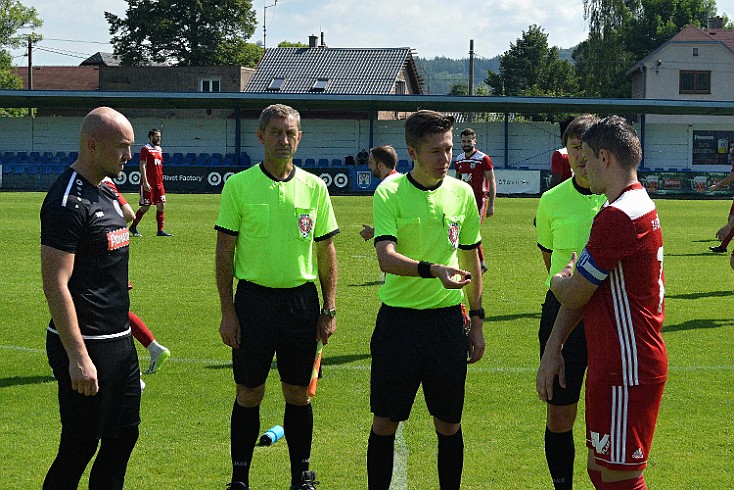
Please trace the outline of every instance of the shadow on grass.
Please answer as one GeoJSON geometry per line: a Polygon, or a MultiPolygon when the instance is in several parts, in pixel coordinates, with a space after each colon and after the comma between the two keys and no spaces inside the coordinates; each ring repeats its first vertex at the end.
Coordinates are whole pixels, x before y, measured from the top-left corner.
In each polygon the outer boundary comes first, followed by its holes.
{"type": "Polygon", "coordinates": [[[695,240],[691,240],[692,243],[707,243],[718,242],[720,241],[714,238],[710,238],[712,239],[705,239],[695,240]]]}
{"type": "Polygon", "coordinates": [[[523,313],[507,315],[487,316],[484,321],[485,323],[493,321],[509,321],[523,319],[530,319],[528,318],[536,319],[540,319],[541,315],[540,311],[536,312],[530,313],[523,313]]]}
{"type": "Polygon", "coordinates": [[[46,375],[44,376],[16,376],[5,378],[0,378],[0,388],[2,388],[14,386],[18,386],[34,384],[40,384],[54,381],[55,380],[54,376],[46,375]]]}
{"type": "Polygon", "coordinates": [[[727,256],[727,253],[717,253],[709,251],[703,251],[698,253],[687,253],[677,254],[665,253],[665,257],[702,257],[706,256],[711,257],[723,257],[727,256]]]}
{"type": "Polygon", "coordinates": [[[671,295],[666,294],[665,299],[674,299],[695,300],[705,298],[730,297],[734,295],[734,291],[728,290],[722,291],[700,292],[671,295]]]}
{"type": "MultiPolygon", "coordinates": [[[[363,354],[346,355],[336,356],[329,356],[323,357],[322,363],[324,366],[329,365],[337,365],[346,364],[370,358],[370,354],[363,354]]],[[[224,364],[209,365],[205,368],[217,370],[222,369],[232,369],[232,363],[230,362],[224,364]]],[[[277,369],[277,361],[274,360],[271,364],[270,370],[277,369]]]]}
{"type": "Polygon", "coordinates": [[[699,319],[686,321],[676,325],[667,325],[663,327],[662,332],[665,333],[680,331],[705,329],[718,328],[732,326],[734,326],[734,319],[699,319]]]}
{"type": "Polygon", "coordinates": [[[376,286],[380,286],[385,283],[381,281],[369,281],[371,282],[366,282],[359,284],[360,283],[351,284],[347,284],[348,287],[363,287],[376,286]]]}

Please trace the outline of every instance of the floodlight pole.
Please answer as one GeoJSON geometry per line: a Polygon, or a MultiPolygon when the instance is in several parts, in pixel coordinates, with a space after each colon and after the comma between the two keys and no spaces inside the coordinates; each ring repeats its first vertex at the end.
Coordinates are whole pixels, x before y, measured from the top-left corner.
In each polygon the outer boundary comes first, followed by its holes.
{"type": "Polygon", "coordinates": [[[274,3],[270,5],[266,5],[264,1],[263,12],[263,48],[265,51],[266,47],[266,14],[267,8],[274,7],[277,5],[278,0],[274,0],[274,3]]]}

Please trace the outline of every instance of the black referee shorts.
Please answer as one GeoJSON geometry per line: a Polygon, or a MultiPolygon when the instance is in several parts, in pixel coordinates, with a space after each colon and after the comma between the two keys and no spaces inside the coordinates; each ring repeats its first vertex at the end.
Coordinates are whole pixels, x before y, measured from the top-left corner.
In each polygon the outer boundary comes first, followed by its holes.
{"type": "Polygon", "coordinates": [[[267,379],[274,355],[277,353],[277,364],[281,381],[291,385],[308,386],[313,366],[317,343],[316,336],[320,307],[318,295],[315,284],[310,281],[294,288],[270,288],[241,280],[238,284],[235,296],[235,307],[241,327],[241,341],[239,349],[232,349],[233,369],[235,382],[252,389],[263,384],[267,379]]]}
{"type": "MultiPolygon", "coordinates": [[[[583,320],[571,333],[563,347],[562,354],[565,364],[566,388],[560,386],[557,375],[554,380],[553,399],[547,402],[552,405],[561,406],[576,404],[579,400],[585,372],[587,365],[587,346],[584,331],[583,320]]],[[[560,309],[561,305],[553,293],[549,290],[542,308],[539,332],[540,356],[542,357],[546,344],[550,336],[556,318],[560,309]]]]}
{"type": "Polygon", "coordinates": [[[464,322],[460,305],[453,307],[425,310],[391,307],[383,304],[379,311],[370,347],[372,356],[370,396],[371,410],[376,416],[388,417],[394,422],[408,420],[418,387],[422,384],[426,404],[432,416],[449,423],[459,423],[462,416],[467,368],[468,340],[464,328],[464,322]]]}
{"type": "Polygon", "coordinates": [[[46,345],[48,360],[58,384],[58,395],[62,428],[62,433],[77,437],[96,439],[103,437],[116,437],[120,427],[133,426],[140,424],[140,406],[141,396],[140,373],[137,353],[132,336],[111,340],[85,342],[88,353],[97,370],[99,391],[95,396],[85,396],[72,389],[69,373],[69,362],[67,354],[58,335],[47,331],[46,345]]]}

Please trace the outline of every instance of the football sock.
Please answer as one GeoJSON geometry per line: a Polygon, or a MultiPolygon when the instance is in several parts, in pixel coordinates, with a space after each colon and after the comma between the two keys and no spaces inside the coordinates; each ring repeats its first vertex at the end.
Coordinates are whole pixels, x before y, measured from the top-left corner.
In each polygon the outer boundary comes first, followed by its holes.
{"type": "Polygon", "coordinates": [[[161,211],[156,211],[156,218],[158,229],[158,231],[163,231],[164,229],[165,213],[161,211]]]}
{"type": "Polygon", "coordinates": [[[148,351],[152,354],[161,352],[162,351],[166,349],[155,340],[152,340],[152,342],[146,347],[148,351]]]}
{"type": "Polygon", "coordinates": [[[123,490],[125,475],[129,459],[139,435],[138,425],[119,428],[117,438],[102,438],[100,448],[90,472],[89,485],[89,490],[123,490]]]}
{"type": "Polygon", "coordinates": [[[644,478],[644,475],[640,475],[637,479],[629,479],[620,481],[612,482],[603,482],[601,489],[605,490],[646,490],[647,488],[644,478]]]}
{"type": "Polygon", "coordinates": [[[726,248],[727,248],[729,244],[732,240],[733,237],[734,239],[734,228],[733,228],[721,243],[721,247],[726,248]]]}
{"type": "Polygon", "coordinates": [[[296,484],[301,482],[302,472],[309,470],[310,456],[312,442],[313,428],[313,410],[310,404],[300,406],[286,403],[285,410],[283,428],[284,426],[284,436],[288,446],[291,468],[291,484],[296,484]]]}
{"type": "Polygon", "coordinates": [[[438,471],[440,487],[443,490],[459,490],[461,485],[461,480],[463,465],[464,448],[463,437],[461,428],[453,435],[448,436],[437,433],[438,439],[438,471]]]}
{"type": "Polygon", "coordinates": [[[132,228],[136,228],[142,219],[144,215],[144,214],[140,208],[136,213],[135,218],[132,223],[130,227],[132,228]]]}
{"type": "Polygon", "coordinates": [[[58,453],[45,478],[42,489],[47,490],[76,490],[82,475],[87,465],[96,452],[98,443],[96,439],[81,438],[67,435],[62,433],[60,441],[58,453]]]}
{"type": "Polygon", "coordinates": [[[393,467],[395,434],[382,436],[377,434],[371,430],[368,441],[367,460],[368,490],[388,490],[390,486],[393,467]]]}
{"type": "Polygon", "coordinates": [[[154,336],[142,320],[137,315],[130,311],[128,313],[132,334],[137,341],[147,348],[154,340],[154,336]]]}
{"type": "Polygon", "coordinates": [[[241,482],[249,486],[249,471],[253,455],[255,445],[259,437],[260,423],[259,405],[254,407],[242,407],[235,401],[233,407],[231,419],[231,430],[230,434],[231,440],[232,482],[241,482]]]}
{"type": "Polygon", "coordinates": [[[557,433],[552,432],[546,426],[545,435],[545,455],[550,473],[555,489],[571,489],[572,485],[575,450],[572,431],[557,433]]]}
{"type": "Polygon", "coordinates": [[[587,472],[592,483],[595,489],[599,490],[603,488],[603,484],[602,480],[601,471],[599,470],[594,470],[587,468],[587,472]]]}

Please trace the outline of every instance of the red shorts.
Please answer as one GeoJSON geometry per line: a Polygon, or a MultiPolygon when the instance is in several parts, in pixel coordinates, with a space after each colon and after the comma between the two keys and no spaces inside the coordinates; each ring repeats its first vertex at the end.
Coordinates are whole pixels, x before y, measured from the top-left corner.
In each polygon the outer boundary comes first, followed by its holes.
{"type": "Polygon", "coordinates": [[[645,468],[650,450],[665,383],[629,387],[586,384],[586,415],[587,447],[593,450],[596,463],[612,470],[623,471],[641,470],[645,468]]]}
{"type": "Polygon", "coordinates": [[[140,206],[148,206],[155,205],[161,203],[165,203],[166,201],[165,191],[163,185],[161,184],[157,186],[151,186],[151,191],[145,191],[143,188],[142,183],[140,186],[140,206]]]}

